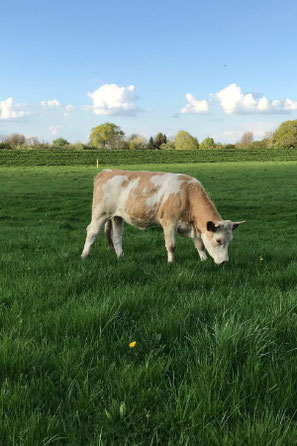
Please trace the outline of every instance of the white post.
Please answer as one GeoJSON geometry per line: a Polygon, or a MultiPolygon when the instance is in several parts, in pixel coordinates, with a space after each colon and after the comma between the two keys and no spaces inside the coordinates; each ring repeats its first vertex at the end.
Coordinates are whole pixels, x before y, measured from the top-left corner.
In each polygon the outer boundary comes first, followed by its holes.
{"type": "Polygon", "coordinates": [[[98,162],[98,158],[96,162],[97,169],[98,169],[99,163],[98,162]]]}

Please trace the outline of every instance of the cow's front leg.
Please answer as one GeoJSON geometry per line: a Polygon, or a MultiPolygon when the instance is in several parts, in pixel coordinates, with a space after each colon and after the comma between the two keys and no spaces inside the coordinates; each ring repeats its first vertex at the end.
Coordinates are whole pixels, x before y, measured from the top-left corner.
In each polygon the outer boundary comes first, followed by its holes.
{"type": "Polygon", "coordinates": [[[204,245],[200,237],[195,237],[194,240],[194,244],[197,250],[200,257],[201,261],[203,261],[207,260],[208,257],[207,257],[204,245]]]}
{"type": "Polygon", "coordinates": [[[165,243],[166,248],[168,253],[168,262],[172,263],[173,261],[174,263],[174,254],[176,247],[176,225],[174,225],[170,223],[162,223],[164,233],[165,243]]]}
{"type": "Polygon", "coordinates": [[[87,234],[85,242],[83,251],[81,256],[83,259],[88,257],[90,250],[90,249],[94,242],[97,236],[103,227],[106,221],[106,217],[100,217],[92,220],[88,227],[87,228],[87,234]]]}

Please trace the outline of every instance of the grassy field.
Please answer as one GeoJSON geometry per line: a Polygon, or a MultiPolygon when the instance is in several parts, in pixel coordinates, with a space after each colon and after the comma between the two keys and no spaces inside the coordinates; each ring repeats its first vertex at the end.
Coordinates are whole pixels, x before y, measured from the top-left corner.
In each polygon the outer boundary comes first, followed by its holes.
{"type": "Polygon", "coordinates": [[[96,166],[97,159],[100,165],[134,165],[155,163],[156,164],[180,164],[199,163],[230,162],[273,161],[277,162],[284,161],[297,161],[297,148],[291,149],[282,148],[274,149],[227,149],[185,150],[87,150],[62,149],[55,148],[49,149],[0,150],[0,166],[13,167],[22,166],[70,166],[77,165],[96,166]]]}
{"type": "Polygon", "coordinates": [[[175,264],[169,266],[160,227],[144,231],[125,226],[123,243],[126,257],[120,262],[107,247],[103,235],[98,238],[87,261],[80,259],[90,215],[93,178],[98,171],[92,167],[64,167],[0,168],[0,381],[0,445],[133,446],[139,445],[202,446],[297,446],[297,163],[241,163],[170,166],[146,165],[144,169],[183,172],[200,178],[224,219],[246,220],[245,224],[235,231],[228,265],[220,268],[210,260],[201,264],[191,240],[178,239],[175,264]],[[131,341],[137,341],[134,348],[128,347],[131,341]]]}

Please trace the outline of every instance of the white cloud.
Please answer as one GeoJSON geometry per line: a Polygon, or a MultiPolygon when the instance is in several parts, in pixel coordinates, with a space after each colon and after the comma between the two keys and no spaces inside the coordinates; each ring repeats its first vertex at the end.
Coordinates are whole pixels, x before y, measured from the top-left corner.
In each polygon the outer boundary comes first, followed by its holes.
{"type": "Polygon", "coordinates": [[[45,101],[41,101],[41,105],[44,107],[59,107],[60,105],[59,101],[55,99],[51,100],[45,101]]]}
{"type": "Polygon", "coordinates": [[[48,127],[52,135],[54,136],[58,135],[60,128],[61,130],[61,125],[53,125],[48,127]]]}
{"type": "Polygon", "coordinates": [[[258,99],[251,93],[245,94],[234,82],[214,95],[218,99],[223,110],[228,114],[247,112],[259,113],[288,112],[297,110],[297,101],[293,101],[290,99],[286,99],[285,101],[275,100],[277,99],[271,101],[264,96],[258,99]]]}
{"type": "Polygon", "coordinates": [[[72,105],[68,105],[64,107],[64,116],[66,117],[70,117],[72,114],[74,110],[74,106],[72,105]]]}
{"type": "Polygon", "coordinates": [[[289,111],[293,111],[297,110],[297,101],[292,101],[291,99],[287,98],[284,103],[284,109],[289,111]]]}
{"type": "Polygon", "coordinates": [[[137,96],[135,92],[135,87],[131,85],[127,87],[123,87],[115,84],[105,84],[97,89],[92,93],[88,93],[88,95],[93,101],[93,110],[95,114],[100,115],[135,115],[139,109],[134,102],[137,100],[137,96]]]}
{"type": "Polygon", "coordinates": [[[209,103],[205,100],[199,100],[195,98],[192,94],[188,93],[187,92],[186,97],[188,103],[179,111],[184,114],[187,113],[204,113],[208,112],[209,108],[209,103]]]}
{"type": "Polygon", "coordinates": [[[18,105],[14,105],[14,102],[12,97],[10,97],[5,100],[1,101],[0,102],[0,119],[8,119],[22,117],[26,114],[23,110],[18,111],[15,109],[19,107],[18,105]]]}
{"type": "Polygon", "coordinates": [[[57,109],[62,112],[63,110],[63,115],[66,117],[70,117],[72,114],[74,110],[74,106],[73,105],[69,105],[63,106],[62,105],[57,99],[54,99],[46,101],[45,100],[40,102],[41,105],[43,109],[53,109],[51,110],[57,109]]]}

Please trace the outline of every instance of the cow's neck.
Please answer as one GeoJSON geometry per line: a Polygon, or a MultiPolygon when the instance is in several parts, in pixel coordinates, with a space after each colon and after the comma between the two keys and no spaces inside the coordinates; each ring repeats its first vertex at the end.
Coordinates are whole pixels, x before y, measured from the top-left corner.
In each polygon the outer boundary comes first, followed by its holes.
{"type": "Polygon", "coordinates": [[[217,222],[222,220],[221,216],[201,185],[199,186],[191,196],[190,200],[191,206],[191,211],[193,223],[195,229],[198,233],[202,233],[206,231],[207,222],[210,221],[217,222]]]}

